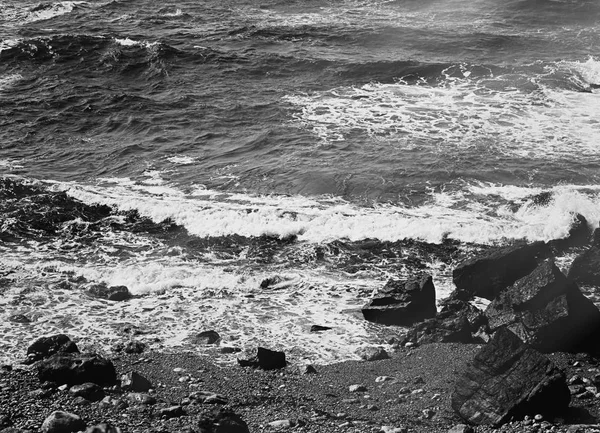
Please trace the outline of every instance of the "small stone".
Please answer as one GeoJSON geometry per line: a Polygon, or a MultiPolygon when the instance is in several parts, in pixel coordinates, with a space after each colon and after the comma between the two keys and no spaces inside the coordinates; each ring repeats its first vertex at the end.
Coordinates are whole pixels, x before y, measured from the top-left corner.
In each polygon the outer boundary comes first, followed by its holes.
{"type": "Polygon", "coordinates": [[[45,419],[40,430],[44,433],[67,433],[80,431],[85,429],[85,424],[80,417],[74,414],[62,411],[54,411],[45,419]]]}
{"type": "Polygon", "coordinates": [[[94,426],[88,427],[88,429],[84,432],[87,433],[121,433],[121,429],[108,423],[101,423],[99,424],[94,426]]]}
{"type": "Polygon", "coordinates": [[[131,371],[121,376],[121,387],[123,390],[137,392],[145,392],[149,391],[152,387],[151,382],[140,374],[134,371],[131,371]]]}
{"type": "Polygon", "coordinates": [[[401,389],[400,387],[399,394],[403,395],[404,394],[410,394],[411,392],[411,390],[407,387],[402,387],[401,389]]]}
{"type": "Polygon", "coordinates": [[[534,417],[534,421],[537,422],[539,422],[543,421],[543,415],[539,414],[536,414],[534,417]]]}
{"type": "Polygon", "coordinates": [[[221,339],[221,337],[216,331],[212,330],[207,330],[209,331],[204,331],[190,338],[193,344],[204,345],[210,345],[218,343],[221,339]]]}
{"type": "Polygon", "coordinates": [[[367,388],[363,385],[358,384],[354,384],[354,385],[349,386],[349,391],[352,392],[366,392],[367,390],[367,388]]]}
{"type": "Polygon", "coordinates": [[[329,327],[318,325],[312,325],[310,329],[310,332],[313,333],[326,331],[331,329],[333,328],[329,327]]]}
{"type": "Polygon", "coordinates": [[[167,418],[167,419],[180,417],[186,414],[185,413],[185,412],[181,406],[177,405],[161,409],[158,412],[159,416],[167,418]]]}
{"type": "Polygon", "coordinates": [[[104,393],[102,388],[98,384],[88,382],[78,385],[74,385],[70,388],[69,393],[76,397],[81,397],[87,400],[92,401],[96,401],[100,400],[104,397],[104,393]]]}
{"type": "Polygon", "coordinates": [[[414,395],[424,393],[424,390],[420,388],[419,389],[415,389],[410,393],[414,395]]]}
{"type": "Polygon", "coordinates": [[[284,419],[286,420],[278,420],[270,422],[268,425],[273,428],[278,429],[286,429],[292,427],[292,422],[288,419],[284,419]]]}
{"type": "Polygon", "coordinates": [[[91,402],[83,397],[82,396],[78,396],[74,398],[73,402],[75,405],[82,406],[86,406],[91,404],[91,402]]]}
{"type": "Polygon", "coordinates": [[[63,384],[63,385],[58,386],[58,390],[60,391],[64,391],[68,389],[68,385],[67,384],[63,384]]]}
{"type": "Polygon", "coordinates": [[[177,367],[173,369],[173,372],[178,373],[178,374],[184,372],[185,370],[183,368],[177,367]]]}
{"type": "Polygon", "coordinates": [[[134,392],[136,393],[130,393],[126,395],[127,399],[133,403],[136,403],[146,405],[151,405],[156,403],[156,398],[148,394],[139,392],[134,392]]]}
{"type": "Polygon", "coordinates": [[[309,364],[309,365],[302,366],[300,370],[301,374],[317,374],[317,371],[315,367],[309,364]]]}
{"type": "Polygon", "coordinates": [[[374,405],[370,404],[372,405],[367,405],[366,409],[370,411],[377,411],[380,409],[375,405],[374,405]]]}
{"type": "Polygon", "coordinates": [[[204,404],[227,404],[227,397],[217,394],[213,392],[205,391],[197,391],[189,394],[189,398],[197,401],[204,404]]]}
{"type": "Polygon", "coordinates": [[[435,412],[433,410],[429,409],[424,409],[423,411],[422,409],[423,418],[428,419],[430,419],[434,417],[435,416],[435,412]]]}
{"type": "Polygon", "coordinates": [[[380,430],[381,432],[386,433],[408,433],[408,429],[405,427],[384,426],[382,426],[380,430]]]}
{"type": "Polygon", "coordinates": [[[379,383],[391,380],[393,380],[393,378],[388,376],[378,376],[375,380],[376,383],[379,383]]]}
{"type": "Polygon", "coordinates": [[[474,429],[470,426],[463,424],[457,424],[448,430],[448,433],[474,433],[474,429]]]}

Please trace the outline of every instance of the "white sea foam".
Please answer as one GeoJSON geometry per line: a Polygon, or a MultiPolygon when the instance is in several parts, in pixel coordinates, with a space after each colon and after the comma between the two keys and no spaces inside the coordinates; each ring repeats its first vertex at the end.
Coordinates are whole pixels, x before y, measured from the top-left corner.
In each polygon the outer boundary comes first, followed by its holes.
{"type": "Polygon", "coordinates": [[[53,3],[53,4],[39,10],[29,11],[24,18],[23,21],[27,23],[40,21],[50,19],[59,16],[67,14],[73,11],[77,5],[84,5],[88,3],[84,1],[62,1],[64,2],[53,3]]]}
{"type": "Polygon", "coordinates": [[[166,159],[170,162],[174,164],[181,165],[189,165],[194,163],[195,162],[195,158],[189,156],[185,156],[175,155],[167,158],[166,159]]]}
{"type": "Polygon", "coordinates": [[[23,79],[23,75],[16,73],[18,74],[12,74],[5,76],[0,76],[0,91],[4,90],[11,87],[12,86],[19,81],[23,79]]]}
{"type": "Polygon", "coordinates": [[[242,194],[230,194],[203,189],[197,190],[193,196],[167,186],[132,185],[126,184],[101,188],[81,185],[62,185],[70,195],[85,202],[107,204],[123,210],[136,210],[158,222],[169,219],[186,228],[190,233],[199,237],[238,235],[251,237],[265,235],[284,237],[296,235],[300,241],[318,243],[342,239],[354,241],[372,238],[388,241],[412,239],[436,243],[447,237],[467,242],[493,244],[508,239],[548,240],[563,237],[567,234],[575,213],[580,213],[594,225],[600,220],[600,193],[596,187],[562,186],[553,188],[553,198],[548,206],[536,206],[517,202],[520,206],[516,212],[510,202],[541,192],[538,188],[487,185],[472,185],[454,192],[439,191],[431,193],[431,200],[417,207],[390,204],[362,207],[332,197],[312,198],[297,196],[261,196],[242,194]],[[504,195],[503,200],[498,200],[498,195],[504,195]]]}
{"type": "Polygon", "coordinates": [[[591,56],[584,62],[560,62],[560,66],[570,69],[574,70],[579,73],[585,82],[589,84],[596,85],[600,85],[600,61],[595,58],[591,56]]]}
{"type": "Polygon", "coordinates": [[[126,47],[139,46],[147,48],[150,48],[159,44],[159,42],[138,41],[130,39],[131,38],[125,37],[127,38],[114,38],[114,41],[118,44],[126,47]]]}
{"type": "MultiPolygon", "coordinates": [[[[21,160],[3,159],[5,160],[0,160],[0,169],[6,169],[13,170],[23,168],[22,162],[21,160]]],[[[2,89],[2,85],[1,78],[0,79],[0,90],[2,89]]]]}
{"type": "Polygon", "coordinates": [[[490,90],[481,83],[468,79],[455,80],[441,88],[424,85],[411,85],[401,82],[393,84],[370,83],[360,87],[342,87],[306,95],[290,95],[284,99],[299,110],[294,116],[298,124],[311,130],[324,141],[339,141],[358,131],[377,138],[393,140],[396,145],[425,148],[444,153],[463,148],[480,148],[482,152],[506,154],[526,158],[559,158],[576,155],[596,157],[600,155],[600,105],[600,94],[565,91],[540,87],[540,92],[528,93],[515,90],[511,92],[490,90]]]}

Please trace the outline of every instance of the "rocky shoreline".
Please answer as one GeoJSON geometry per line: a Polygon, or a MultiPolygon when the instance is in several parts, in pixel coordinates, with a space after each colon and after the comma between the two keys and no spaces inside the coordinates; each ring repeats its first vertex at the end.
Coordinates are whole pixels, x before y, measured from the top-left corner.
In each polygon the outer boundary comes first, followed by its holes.
{"type": "MultiPolygon", "coordinates": [[[[388,325],[413,325],[407,334],[393,339],[394,352],[389,354],[379,347],[366,348],[360,354],[364,361],[317,366],[286,365],[285,354],[259,347],[255,358],[238,360],[238,365],[218,365],[208,357],[186,352],[171,353],[146,350],[143,344],[131,339],[120,347],[108,359],[94,353],[82,353],[65,334],[41,338],[29,346],[24,364],[6,365],[0,371],[0,433],[141,432],[239,433],[265,431],[334,432],[525,432],[548,431],[578,433],[600,432],[600,334],[600,310],[581,292],[577,284],[600,286],[597,269],[600,255],[600,232],[590,233],[586,221],[577,216],[568,238],[547,243],[519,244],[491,250],[461,263],[454,271],[455,292],[435,309],[435,290],[430,276],[418,274],[406,280],[390,280],[363,310],[365,319],[388,325]],[[583,249],[566,276],[554,265],[553,252],[575,246],[583,249]],[[491,301],[485,312],[471,305],[475,295],[491,301]]],[[[199,336],[202,345],[219,343],[218,333],[210,331],[199,336]]],[[[109,292],[98,294],[119,303],[127,298],[111,299],[109,292]]]]}

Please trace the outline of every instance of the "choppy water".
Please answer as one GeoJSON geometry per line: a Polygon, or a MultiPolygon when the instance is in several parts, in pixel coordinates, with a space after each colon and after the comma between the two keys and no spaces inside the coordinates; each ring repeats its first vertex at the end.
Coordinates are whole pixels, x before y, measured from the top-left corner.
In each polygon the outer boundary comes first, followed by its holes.
{"type": "Polygon", "coordinates": [[[0,4],[0,280],[2,316],[25,314],[31,324],[1,321],[2,348],[8,358],[23,354],[17,344],[59,330],[101,348],[124,338],[118,331],[130,323],[145,332],[138,337],[156,346],[185,347],[187,336],[210,328],[221,332],[224,344],[250,349],[258,344],[285,349],[293,361],[325,362],[351,358],[357,345],[380,341],[391,331],[365,323],[356,311],[385,279],[423,269],[433,273],[439,299],[452,291],[451,267],[474,250],[519,239],[548,240],[565,236],[576,212],[584,215],[595,228],[600,220],[600,3],[582,0],[276,1],[153,2],[148,0],[39,2],[2,0],[0,4]],[[126,285],[140,297],[123,304],[92,300],[85,295],[86,286],[100,282],[126,285]],[[547,190],[553,194],[549,204],[537,205],[531,197],[547,190]],[[329,325],[335,329],[318,335],[308,333],[311,324],[329,325]],[[280,276],[276,289],[260,289],[262,280],[280,276]]]}

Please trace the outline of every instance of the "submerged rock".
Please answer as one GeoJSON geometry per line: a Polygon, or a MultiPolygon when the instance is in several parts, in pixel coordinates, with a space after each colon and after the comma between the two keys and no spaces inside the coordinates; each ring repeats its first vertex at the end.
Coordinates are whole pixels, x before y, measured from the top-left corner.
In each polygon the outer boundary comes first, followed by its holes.
{"type": "Polygon", "coordinates": [[[502,327],[508,328],[526,343],[543,352],[583,350],[592,349],[600,330],[600,312],[596,306],[582,294],[577,285],[565,277],[552,260],[547,260],[528,275],[520,279],[511,287],[499,295],[488,307],[485,312],[492,332],[502,327]]]}
{"type": "Polygon", "coordinates": [[[570,401],[570,395],[565,376],[547,357],[524,343],[508,329],[500,328],[490,342],[479,351],[464,373],[459,376],[452,395],[452,407],[463,419],[472,424],[487,424],[498,425],[509,421],[513,416],[520,420],[526,414],[537,413],[555,415],[566,411],[570,401]]]}
{"type": "Polygon", "coordinates": [[[503,290],[511,285],[517,280],[531,273],[544,258],[548,257],[550,251],[548,246],[543,242],[535,242],[531,244],[521,244],[492,250],[481,256],[464,261],[453,270],[453,279],[458,291],[466,294],[465,299],[476,296],[492,300],[503,290]]]}
{"type": "Polygon", "coordinates": [[[387,325],[394,325],[405,326],[435,316],[436,312],[435,299],[435,288],[430,275],[418,275],[405,280],[398,280],[390,279],[386,284],[362,309],[363,316],[366,320],[387,325]]]}
{"type": "Polygon", "coordinates": [[[221,339],[219,333],[213,330],[207,330],[209,331],[204,331],[190,337],[190,342],[194,344],[203,345],[209,345],[218,343],[221,339]]]}
{"type": "Polygon", "coordinates": [[[88,290],[88,294],[94,297],[114,301],[121,301],[126,300],[131,298],[132,296],[127,287],[125,286],[107,286],[104,284],[96,284],[91,286],[88,290]]]}

